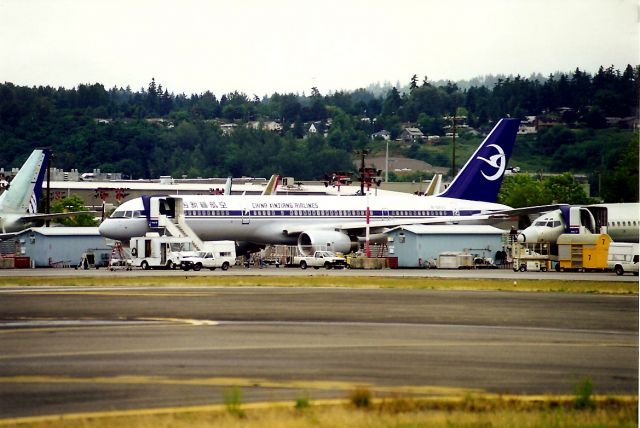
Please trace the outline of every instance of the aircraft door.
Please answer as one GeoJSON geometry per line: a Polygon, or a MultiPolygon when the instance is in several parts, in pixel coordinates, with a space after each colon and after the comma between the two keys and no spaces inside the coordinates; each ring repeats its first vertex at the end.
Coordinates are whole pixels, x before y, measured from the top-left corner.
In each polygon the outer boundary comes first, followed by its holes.
{"type": "Polygon", "coordinates": [[[595,220],[595,233],[608,233],[607,226],[608,228],[608,209],[605,207],[585,207],[593,216],[595,220]]]}
{"type": "Polygon", "coordinates": [[[242,224],[250,224],[251,216],[251,210],[248,208],[244,208],[242,212],[242,224]]]}
{"type": "Polygon", "coordinates": [[[570,232],[575,234],[580,233],[586,233],[587,231],[592,233],[596,233],[596,222],[593,215],[588,209],[581,207],[570,207],[569,214],[569,228],[570,232]]]}
{"type": "Polygon", "coordinates": [[[159,199],[159,214],[165,215],[169,218],[175,218],[176,212],[176,200],[173,198],[167,198],[165,199],[159,199]]]}
{"type": "Polygon", "coordinates": [[[160,247],[160,256],[161,260],[160,264],[164,266],[166,264],[167,258],[167,254],[168,244],[163,242],[160,247]]]}
{"type": "Polygon", "coordinates": [[[184,215],[184,203],[182,199],[183,198],[170,198],[173,202],[174,206],[174,212],[175,218],[179,218],[184,215]]]}

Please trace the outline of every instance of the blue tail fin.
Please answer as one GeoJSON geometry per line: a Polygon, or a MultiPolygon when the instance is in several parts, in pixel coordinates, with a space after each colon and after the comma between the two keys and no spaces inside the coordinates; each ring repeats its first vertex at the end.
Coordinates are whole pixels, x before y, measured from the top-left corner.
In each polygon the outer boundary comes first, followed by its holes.
{"type": "Polygon", "coordinates": [[[36,213],[41,195],[43,181],[46,171],[50,154],[48,149],[35,149],[16,175],[11,181],[8,188],[0,197],[0,208],[3,212],[10,213],[36,213]]]}
{"type": "Polygon", "coordinates": [[[513,148],[519,126],[520,119],[503,118],[497,124],[470,158],[445,191],[437,196],[444,197],[489,202],[495,202],[503,179],[505,170],[513,148]]]}

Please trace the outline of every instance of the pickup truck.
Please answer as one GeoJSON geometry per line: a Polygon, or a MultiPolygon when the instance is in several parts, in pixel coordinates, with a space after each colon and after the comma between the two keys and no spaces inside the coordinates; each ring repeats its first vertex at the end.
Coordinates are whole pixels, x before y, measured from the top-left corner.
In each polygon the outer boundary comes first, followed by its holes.
{"type": "Polygon", "coordinates": [[[303,256],[294,258],[294,264],[299,265],[302,269],[306,269],[308,267],[313,267],[316,269],[323,267],[327,269],[336,268],[341,268],[346,267],[346,259],[338,256],[334,253],[329,251],[316,251],[313,256],[303,256]]]}
{"type": "Polygon", "coordinates": [[[219,267],[223,270],[227,270],[231,266],[230,262],[227,258],[221,257],[215,258],[212,251],[199,251],[194,254],[182,258],[180,264],[181,269],[185,271],[192,269],[195,271],[200,271],[203,267],[212,270],[212,271],[219,267]]]}

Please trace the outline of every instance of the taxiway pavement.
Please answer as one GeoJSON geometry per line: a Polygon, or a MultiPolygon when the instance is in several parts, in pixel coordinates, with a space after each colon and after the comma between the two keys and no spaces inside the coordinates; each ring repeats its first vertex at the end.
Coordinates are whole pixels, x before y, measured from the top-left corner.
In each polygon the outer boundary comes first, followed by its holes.
{"type": "Polygon", "coordinates": [[[0,289],[0,416],[9,417],[123,409],[159,408],[224,402],[225,391],[234,386],[241,387],[245,401],[292,400],[305,395],[311,400],[329,397],[344,398],[356,385],[367,385],[377,394],[404,394],[459,395],[472,391],[523,394],[572,394],[575,384],[590,377],[598,394],[638,394],[638,295],[620,296],[558,293],[316,288],[311,289],[183,287],[25,287],[0,289]]]}

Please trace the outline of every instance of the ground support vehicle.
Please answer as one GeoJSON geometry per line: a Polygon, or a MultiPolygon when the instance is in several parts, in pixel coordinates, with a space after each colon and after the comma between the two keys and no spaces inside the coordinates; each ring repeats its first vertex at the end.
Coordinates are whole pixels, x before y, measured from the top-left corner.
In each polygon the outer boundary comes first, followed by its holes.
{"type": "Polygon", "coordinates": [[[437,268],[442,269],[472,269],[474,266],[473,259],[473,255],[461,252],[444,252],[439,254],[436,263],[437,268]]]}
{"type": "Polygon", "coordinates": [[[631,273],[637,276],[639,273],[639,266],[638,262],[639,258],[639,243],[621,243],[613,242],[609,244],[608,254],[607,267],[618,275],[622,275],[625,273],[631,273]]]}
{"type": "Polygon", "coordinates": [[[203,268],[207,268],[213,271],[217,268],[221,268],[223,270],[227,270],[236,263],[235,241],[208,241],[203,244],[204,248],[203,250],[183,256],[180,264],[180,268],[186,271],[192,269],[197,272],[203,268]]]}
{"type": "Polygon", "coordinates": [[[632,262],[617,262],[613,269],[616,274],[620,276],[626,273],[631,273],[636,276],[640,275],[639,274],[639,270],[638,255],[635,255],[632,262]]]}
{"type": "Polygon", "coordinates": [[[75,266],[75,269],[82,269],[86,270],[94,268],[97,269],[100,267],[96,260],[95,254],[91,251],[84,252],[81,257],[81,260],[78,265],[75,266]]]}
{"type": "Polygon", "coordinates": [[[608,264],[607,260],[609,247],[612,239],[606,234],[562,234],[557,238],[558,252],[558,263],[555,270],[561,271],[603,271],[607,269],[608,264]]]}
{"type": "Polygon", "coordinates": [[[312,267],[316,269],[323,267],[327,269],[338,268],[344,268],[346,265],[346,258],[339,256],[332,252],[328,251],[316,251],[312,256],[300,256],[294,258],[294,264],[299,265],[302,269],[306,269],[308,267],[312,267]]]}
{"type": "Polygon", "coordinates": [[[130,242],[131,262],[132,266],[138,266],[146,270],[154,268],[174,269],[179,266],[182,257],[193,253],[193,243],[190,238],[184,237],[161,236],[156,233],[150,233],[143,237],[132,238],[130,242]]]}
{"type": "Polygon", "coordinates": [[[512,255],[513,263],[512,267],[514,272],[537,271],[545,272],[549,270],[551,260],[550,251],[550,247],[548,243],[539,243],[525,244],[514,242],[512,248],[512,255]]]}
{"type": "MultiPolygon", "coordinates": [[[[228,270],[231,265],[231,261],[223,258],[215,258],[211,251],[199,251],[192,255],[186,256],[182,258],[180,266],[185,272],[191,269],[198,271],[203,268],[207,268],[213,271],[217,268],[221,268],[223,270],[228,270]]],[[[235,257],[233,261],[235,263],[235,257]]]]}

